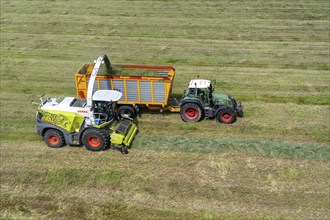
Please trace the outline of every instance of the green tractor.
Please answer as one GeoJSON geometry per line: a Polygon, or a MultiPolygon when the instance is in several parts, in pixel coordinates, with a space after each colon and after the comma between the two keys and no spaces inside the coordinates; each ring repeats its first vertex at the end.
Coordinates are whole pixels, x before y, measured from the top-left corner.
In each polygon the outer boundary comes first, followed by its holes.
{"type": "Polygon", "coordinates": [[[243,117],[243,108],[240,102],[238,104],[234,98],[226,94],[217,94],[213,92],[212,84],[210,80],[195,79],[190,81],[188,89],[184,91],[183,97],[180,101],[180,115],[183,121],[188,122],[196,122],[201,120],[205,117],[210,118],[215,118],[221,123],[230,124],[236,121],[237,117],[243,117]]]}

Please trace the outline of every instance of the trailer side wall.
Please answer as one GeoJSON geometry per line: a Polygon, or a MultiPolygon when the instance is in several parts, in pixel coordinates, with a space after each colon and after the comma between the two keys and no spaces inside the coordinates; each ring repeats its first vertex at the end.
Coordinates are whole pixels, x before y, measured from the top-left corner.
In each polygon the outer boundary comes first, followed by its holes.
{"type": "MultiPolygon", "coordinates": [[[[161,76],[153,76],[109,75],[97,75],[93,88],[94,91],[99,90],[108,90],[108,89],[121,91],[123,94],[122,98],[118,102],[119,105],[142,105],[152,109],[167,109],[169,97],[171,96],[172,86],[175,74],[175,69],[170,66],[155,66],[133,65],[120,66],[122,69],[129,70],[152,70],[161,76]]],[[[77,96],[81,98],[86,98],[89,81],[93,67],[93,64],[86,64],[77,72],[75,76],[77,96]]]]}

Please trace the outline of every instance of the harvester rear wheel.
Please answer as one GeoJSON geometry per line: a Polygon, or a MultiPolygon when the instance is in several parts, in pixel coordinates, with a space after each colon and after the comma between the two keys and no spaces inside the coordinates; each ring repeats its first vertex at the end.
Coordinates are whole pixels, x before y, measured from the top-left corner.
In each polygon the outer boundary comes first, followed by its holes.
{"type": "Polygon", "coordinates": [[[109,136],[105,130],[92,128],[85,131],[82,136],[82,142],[86,149],[92,151],[100,151],[106,149],[110,144],[110,140],[109,136]]]}
{"type": "Polygon", "coordinates": [[[44,135],[44,140],[49,147],[56,148],[60,148],[64,146],[65,144],[65,140],[63,135],[62,132],[54,129],[50,129],[46,131],[44,135]]]}
{"type": "Polygon", "coordinates": [[[188,122],[196,122],[201,120],[203,115],[202,110],[199,105],[198,105],[194,103],[188,103],[184,105],[183,105],[180,110],[180,115],[183,121],[188,122]]]}
{"type": "Polygon", "coordinates": [[[217,117],[218,122],[226,124],[230,124],[236,121],[236,114],[234,110],[230,108],[225,108],[227,109],[224,109],[218,112],[217,117]]]}

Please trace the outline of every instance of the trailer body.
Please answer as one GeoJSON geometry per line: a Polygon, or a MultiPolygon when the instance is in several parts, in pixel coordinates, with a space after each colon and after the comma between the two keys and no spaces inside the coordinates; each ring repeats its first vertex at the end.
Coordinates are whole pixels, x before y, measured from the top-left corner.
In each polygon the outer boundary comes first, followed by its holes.
{"type": "MultiPolygon", "coordinates": [[[[117,65],[111,66],[110,62],[106,55],[103,55],[104,62],[96,74],[93,89],[94,91],[99,90],[117,90],[122,92],[123,96],[118,102],[118,106],[130,106],[135,109],[144,106],[151,110],[168,110],[172,112],[179,112],[180,110],[179,106],[170,104],[172,88],[175,75],[175,70],[173,66],[162,66],[140,65],[117,65]]],[[[86,98],[89,82],[93,76],[94,64],[85,64],[79,69],[75,75],[75,78],[77,97],[82,98],[86,98]]]]}

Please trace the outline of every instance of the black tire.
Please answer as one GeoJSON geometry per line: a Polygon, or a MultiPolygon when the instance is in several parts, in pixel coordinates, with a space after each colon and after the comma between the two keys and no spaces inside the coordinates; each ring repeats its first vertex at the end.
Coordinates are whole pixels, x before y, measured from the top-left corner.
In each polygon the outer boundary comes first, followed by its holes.
{"type": "Polygon", "coordinates": [[[92,128],[90,129],[88,129],[83,133],[82,138],[82,142],[86,149],[92,151],[100,151],[106,149],[110,144],[110,140],[109,135],[105,130],[92,128]]]}
{"type": "Polygon", "coordinates": [[[125,105],[123,105],[119,107],[118,112],[119,116],[122,117],[134,118],[136,117],[136,113],[135,109],[131,106],[125,105]]]}
{"type": "Polygon", "coordinates": [[[60,148],[64,146],[65,145],[65,141],[64,136],[62,132],[54,129],[50,129],[46,131],[43,137],[44,139],[44,140],[49,147],[56,148],[60,148]]]}
{"type": "Polygon", "coordinates": [[[234,110],[230,108],[225,108],[227,109],[220,110],[217,114],[217,118],[218,122],[226,124],[230,124],[236,121],[237,117],[236,119],[236,114],[234,110]]]}
{"type": "Polygon", "coordinates": [[[200,106],[194,103],[187,103],[182,106],[180,110],[180,115],[183,121],[188,122],[197,122],[201,120],[203,116],[203,112],[200,106]]]}

